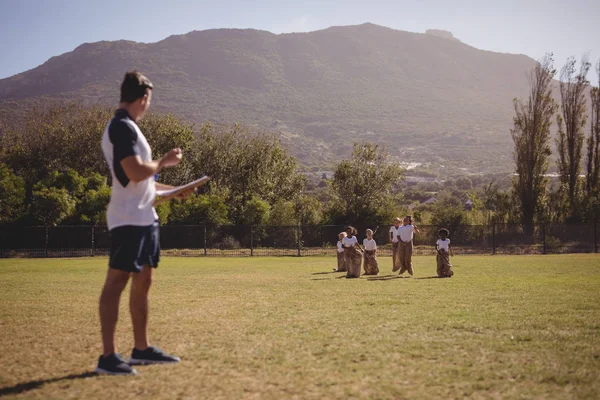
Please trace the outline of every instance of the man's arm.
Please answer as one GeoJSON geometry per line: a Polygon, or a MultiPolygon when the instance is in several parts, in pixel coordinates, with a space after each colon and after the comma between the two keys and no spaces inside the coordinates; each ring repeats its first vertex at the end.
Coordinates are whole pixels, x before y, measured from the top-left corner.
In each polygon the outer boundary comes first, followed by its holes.
{"type": "Polygon", "coordinates": [[[123,158],[120,163],[125,173],[130,180],[136,182],[136,183],[152,177],[161,171],[163,168],[178,165],[182,158],[182,154],[181,150],[177,148],[169,151],[162,157],[160,159],[147,162],[144,162],[139,155],[134,155],[123,158]]]}
{"type": "MultiPolygon", "coordinates": [[[[180,199],[184,199],[188,197],[193,193],[194,193],[198,190],[196,189],[190,189],[177,195],[175,198],[180,199]]],[[[169,185],[157,182],[155,182],[155,188],[158,190],[167,190],[175,188],[174,186],[169,185]]]]}
{"type": "Polygon", "coordinates": [[[158,190],[167,190],[172,189],[175,187],[173,186],[157,182],[155,182],[155,188],[158,190]]]}
{"type": "MultiPolygon", "coordinates": [[[[181,161],[182,155],[181,149],[177,148],[168,152],[159,159],[154,161],[144,162],[140,156],[140,150],[138,146],[138,136],[136,131],[132,125],[123,121],[116,121],[110,124],[108,135],[113,147],[114,162],[119,163],[121,171],[115,171],[120,181],[124,178],[137,183],[153,176],[159,172],[162,168],[177,165],[181,161]],[[122,172],[126,177],[120,176],[122,172]]],[[[122,182],[123,186],[127,186],[127,182],[122,182]]]]}

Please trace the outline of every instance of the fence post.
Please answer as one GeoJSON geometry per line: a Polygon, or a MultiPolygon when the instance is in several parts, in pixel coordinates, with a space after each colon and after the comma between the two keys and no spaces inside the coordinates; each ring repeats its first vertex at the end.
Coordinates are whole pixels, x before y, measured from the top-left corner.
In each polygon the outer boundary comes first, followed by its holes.
{"type": "Polygon", "coordinates": [[[95,255],[95,232],[94,227],[92,224],[91,231],[91,256],[94,257],[95,255]]]}
{"type": "Polygon", "coordinates": [[[250,256],[253,256],[253,237],[254,233],[253,226],[250,226],[250,256]]]}
{"type": "Polygon", "coordinates": [[[492,239],[493,253],[491,254],[495,255],[496,253],[495,235],[495,228],[496,224],[494,223],[492,223],[492,239]]]}
{"type": "Polygon", "coordinates": [[[321,224],[320,229],[320,240],[319,244],[322,248],[323,246],[323,242],[324,244],[323,237],[323,227],[321,224]]]}
{"type": "Polygon", "coordinates": [[[594,249],[595,253],[598,253],[598,246],[597,229],[597,222],[594,222],[594,249]]]}
{"type": "Polygon", "coordinates": [[[298,225],[297,230],[297,256],[300,257],[301,257],[301,225],[298,225]]]}
{"type": "Polygon", "coordinates": [[[204,256],[207,256],[207,231],[205,223],[203,226],[204,238],[203,242],[204,241],[203,245],[204,249],[204,256]]]}
{"type": "Polygon", "coordinates": [[[48,226],[45,226],[45,256],[47,259],[48,255],[48,251],[49,233],[48,226]]]}
{"type": "Polygon", "coordinates": [[[542,226],[542,232],[543,250],[543,254],[546,254],[546,234],[545,223],[543,223],[542,226]]]}

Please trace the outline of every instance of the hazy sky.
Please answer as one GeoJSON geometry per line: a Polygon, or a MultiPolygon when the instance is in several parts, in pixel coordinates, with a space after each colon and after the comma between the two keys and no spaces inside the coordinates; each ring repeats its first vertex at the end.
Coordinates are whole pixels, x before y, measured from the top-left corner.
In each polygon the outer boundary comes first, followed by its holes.
{"type": "Polygon", "coordinates": [[[212,1],[190,0],[150,0],[144,1],[106,0],[0,0],[0,79],[36,67],[51,57],[70,51],[85,42],[125,39],[143,42],[156,42],[172,34],[215,28],[256,28],[276,33],[310,31],[336,25],[349,25],[370,22],[406,31],[422,32],[430,28],[449,30],[462,41],[480,49],[525,54],[538,60],[548,51],[554,52],[557,66],[561,66],[570,54],[580,58],[582,53],[589,51],[594,65],[600,57],[600,0],[412,0],[315,1],[287,0],[228,0],[212,1]]]}

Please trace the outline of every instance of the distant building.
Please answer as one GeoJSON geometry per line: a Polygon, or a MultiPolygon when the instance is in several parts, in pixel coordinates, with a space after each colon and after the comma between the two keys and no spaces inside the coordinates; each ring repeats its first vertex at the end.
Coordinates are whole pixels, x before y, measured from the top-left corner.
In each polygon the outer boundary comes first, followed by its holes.
{"type": "Polygon", "coordinates": [[[465,202],[464,201],[464,206],[465,210],[470,211],[473,209],[473,203],[470,199],[465,202]]]}
{"type": "Polygon", "coordinates": [[[422,203],[422,204],[426,205],[433,204],[437,202],[437,198],[433,197],[430,198],[422,203]]]}

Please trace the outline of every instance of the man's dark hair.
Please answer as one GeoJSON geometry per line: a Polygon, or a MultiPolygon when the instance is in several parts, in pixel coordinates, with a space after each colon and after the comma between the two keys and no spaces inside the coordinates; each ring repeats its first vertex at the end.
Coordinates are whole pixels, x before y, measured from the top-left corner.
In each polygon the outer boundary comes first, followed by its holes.
{"type": "Polygon", "coordinates": [[[146,93],[146,89],[153,89],[153,85],[148,78],[138,71],[131,71],[126,73],[123,81],[121,85],[121,89],[120,102],[125,103],[133,103],[138,99],[143,97],[146,93]]]}
{"type": "Polygon", "coordinates": [[[447,237],[449,236],[449,230],[448,230],[444,228],[442,229],[440,229],[439,232],[438,232],[441,237],[443,235],[447,237]]]}

